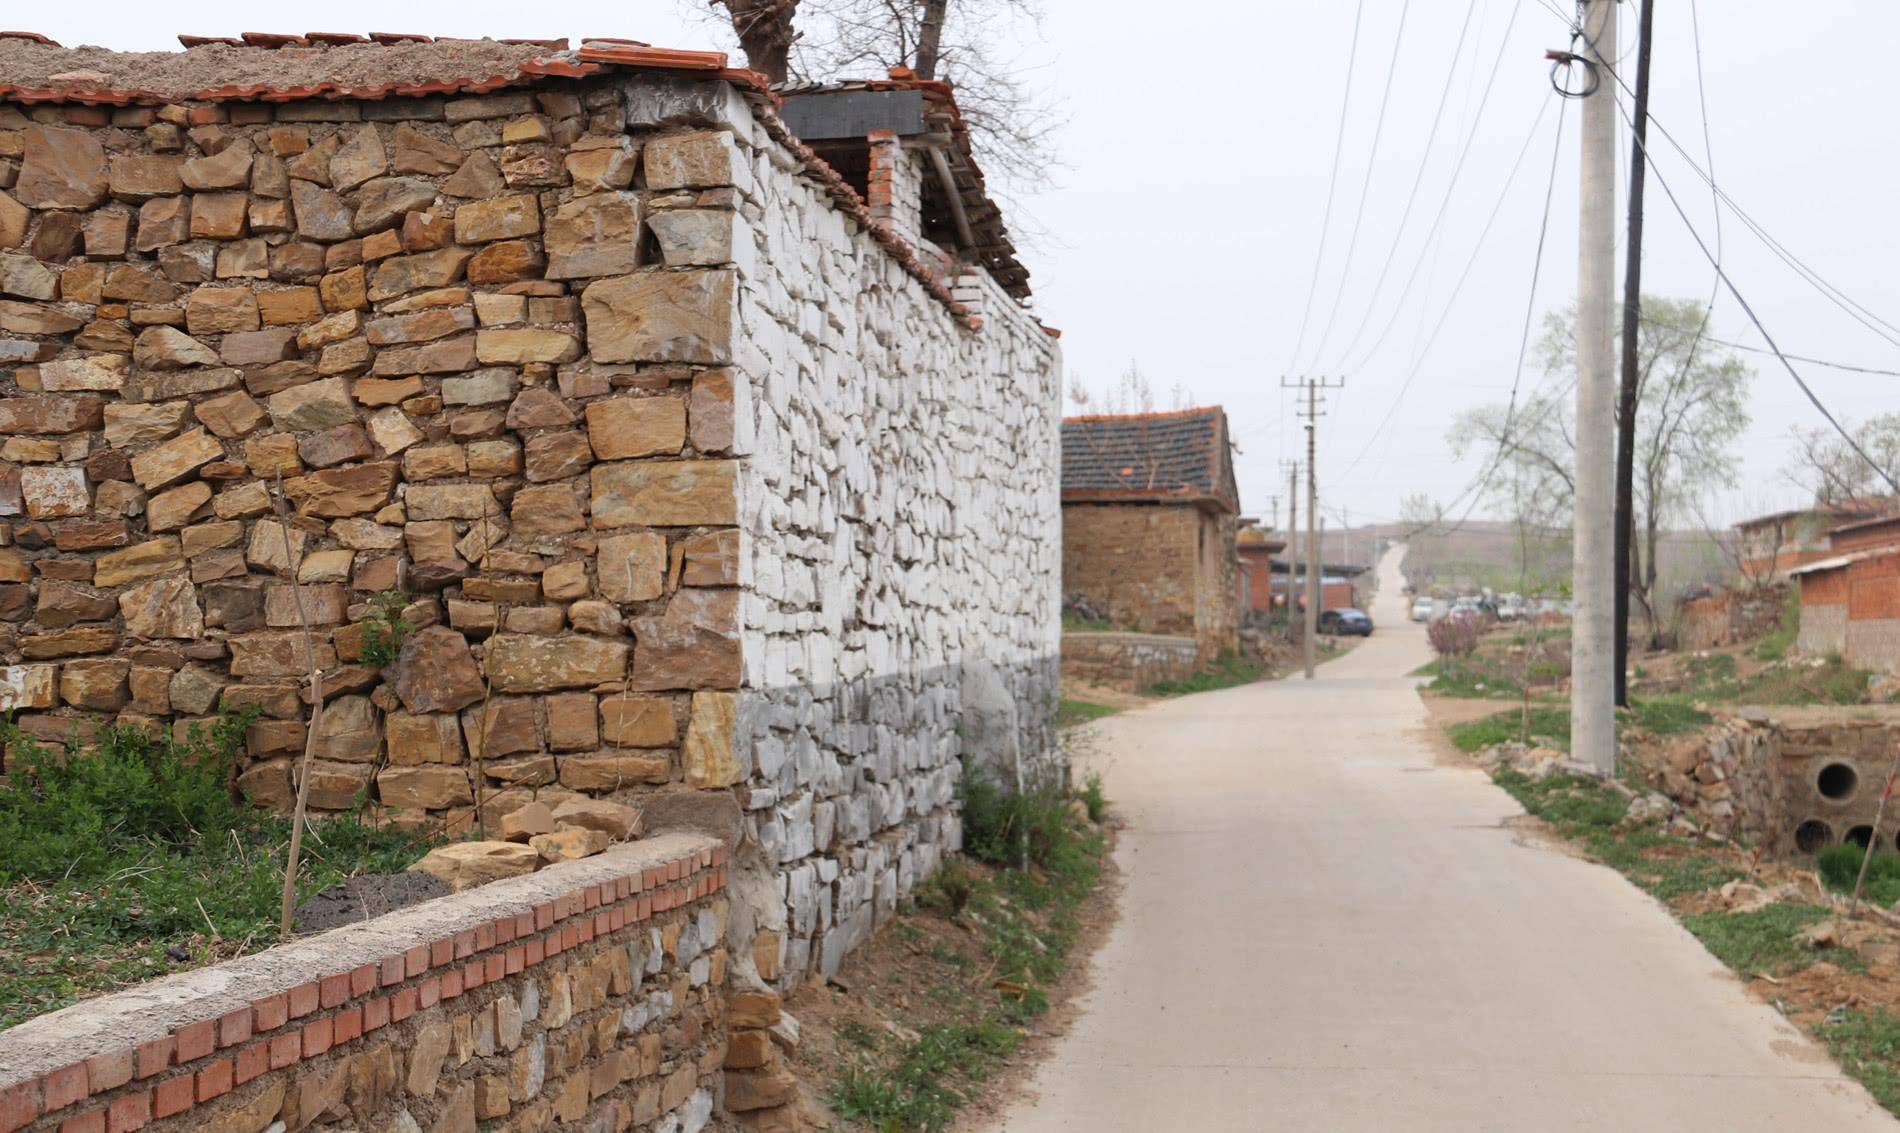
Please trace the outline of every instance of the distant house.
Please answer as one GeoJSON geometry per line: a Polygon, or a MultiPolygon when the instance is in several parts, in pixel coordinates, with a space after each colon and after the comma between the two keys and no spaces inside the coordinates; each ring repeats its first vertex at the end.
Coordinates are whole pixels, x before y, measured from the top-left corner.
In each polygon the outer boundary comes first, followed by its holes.
{"type": "Polygon", "coordinates": [[[1900,672],[1900,515],[1891,515],[1840,525],[1829,534],[1826,554],[1786,572],[1799,585],[1800,607],[1799,650],[1811,654],[1837,653],[1850,665],[1866,669],[1900,672]]]}
{"type": "Polygon", "coordinates": [[[1237,566],[1239,570],[1240,603],[1242,610],[1269,610],[1275,605],[1273,575],[1277,559],[1282,556],[1287,546],[1287,541],[1262,528],[1253,525],[1254,521],[1243,517],[1236,535],[1237,566]]]}
{"type": "Polygon", "coordinates": [[[1194,637],[1203,659],[1237,647],[1239,608],[1235,537],[1238,501],[1225,414],[1219,406],[1171,412],[1066,418],[1062,427],[1063,594],[1082,594],[1117,627],[1148,633],[1194,637]]]}
{"type": "Polygon", "coordinates": [[[1751,581],[1764,583],[1781,579],[1793,569],[1832,556],[1828,534],[1838,526],[1878,515],[1892,507],[1891,502],[1883,499],[1843,501],[1784,511],[1747,520],[1735,525],[1739,538],[1739,555],[1742,574],[1751,581]]]}

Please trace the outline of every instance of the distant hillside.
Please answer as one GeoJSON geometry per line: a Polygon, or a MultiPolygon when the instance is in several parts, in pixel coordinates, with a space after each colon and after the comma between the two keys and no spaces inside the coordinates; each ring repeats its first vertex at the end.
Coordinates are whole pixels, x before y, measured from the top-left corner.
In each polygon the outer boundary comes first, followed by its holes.
{"type": "MultiPolygon", "coordinates": [[[[1451,530],[1425,532],[1410,537],[1402,569],[1413,588],[1441,587],[1457,593],[1487,587],[1503,593],[1538,587],[1559,591],[1568,588],[1571,571],[1571,535],[1567,529],[1520,532],[1515,524],[1498,521],[1468,521],[1451,530]]],[[[1736,574],[1730,557],[1709,533],[1700,531],[1666,532],[1659,538],[1659,598],[1666,609],[1686,587],[1701,582],[1722,583],[1736,574]]],[[[1406,529],[1391,524],[1379,533],[1390,539],[1403,538],[1406,529]]]]}

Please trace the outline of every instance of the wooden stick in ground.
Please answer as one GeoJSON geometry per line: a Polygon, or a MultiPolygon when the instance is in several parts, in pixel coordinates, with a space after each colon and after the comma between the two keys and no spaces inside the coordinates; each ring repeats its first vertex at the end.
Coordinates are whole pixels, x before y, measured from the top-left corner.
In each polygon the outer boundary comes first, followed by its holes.
{"type": "Polygon", "coordinates": [[[289,573],[307,661],[312,706],[305,746],[298,773],[298,784],[293,813],[293,824],[284,877],[280,909],[280,937],[288,937],[291,932],[295,891],[310,782],[310,775],[323,709],[323,691],[314,646],[314,641],[298,578],[298,566],[289,535],[290,524],[279,473],[273,502],[282,537],[286,567],[289,573]]]}
{"type": "Polygon", "coordinates": [[[1853,893],[1853,902],[1857,907],[1861,902],[1861,894],[1864,881],[1870,863],[1879,844],[1880,828],[1886,804],[1893,792],[1896,776],[1900,776],[1900,754],[1897,754],[1878,804],[1872,828],[1858,873],[1853,893]]]}

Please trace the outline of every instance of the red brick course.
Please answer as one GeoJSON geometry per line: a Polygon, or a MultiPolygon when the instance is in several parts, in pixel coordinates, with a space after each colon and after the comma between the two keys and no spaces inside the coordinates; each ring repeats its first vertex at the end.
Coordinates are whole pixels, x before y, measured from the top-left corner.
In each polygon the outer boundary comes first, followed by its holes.
{"type": "Polygon", "coordinates": [[[251,1006],[180,1026],[171,1035],[72,1064],[36,1080],[0,1090],[0,1133],[11,1133],[104,1094],[107,1106],[62,1116],[60,1131],[130,1131],[220,1097],[266,1072],[318,1056],[438,1002],[525,969],[653,915],[709,896],[725,888],[724,848],[697,852],[607,883],[591,884],[536,906],[533,914],[512,915],[409,949],[378,964],[359,965],[254,1001],[251,1006]],[[390,995],[369,996],[399,975],[403,983],[390,995]],[[186,1070],[148,1085],[130,1084],[157,1077],[175,1066],[186,1070]],[[258,1042],[248,1042],[253,1033],[274,1032],[258,1042]],[[228,1046],[232,1053],[206,1061],[228,1046]]]}

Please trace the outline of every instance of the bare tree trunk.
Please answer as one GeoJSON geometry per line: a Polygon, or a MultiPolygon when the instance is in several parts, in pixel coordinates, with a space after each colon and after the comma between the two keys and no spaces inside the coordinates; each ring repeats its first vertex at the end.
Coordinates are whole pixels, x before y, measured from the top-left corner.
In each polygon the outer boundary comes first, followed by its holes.
{"type": "Polygon", "coordinates": [[[790,48],[797,38],[793,25],[797,0],[714,0],[727,8],[732,26],[746,55],[748,67],[765,75],[770,82],[784,82],[788,76],[790,48]]]}
{"type": "Polygon", "coordinates": [[[924,0],[914,71],[919,79],[936,80],[940,54],[941,37],[949,0],[924,0]]]}

